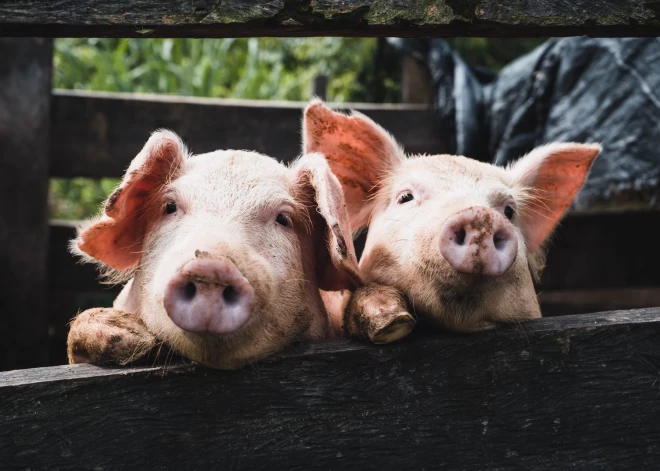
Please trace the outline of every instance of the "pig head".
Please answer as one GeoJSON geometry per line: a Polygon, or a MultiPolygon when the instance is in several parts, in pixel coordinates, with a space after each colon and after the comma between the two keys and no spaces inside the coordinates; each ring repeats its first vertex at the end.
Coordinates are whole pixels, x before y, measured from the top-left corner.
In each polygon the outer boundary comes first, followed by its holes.
{"type": "Polygon", "coordinates": [[[401,148],[389,134],[368,118],[358,113],[348,116],[332,111],[319,101],[314,101],[306,108],[304,122],[305,152],[323,152],[343,187],[352,231],[369,226],[360,266],[365,281],[396,288],[406,298],[409,310],[423,319],[452,330],[468,332],[491,328],[498,323],[520,322],[542,316],[532,281],[539,278],[545,259],[544,244],[580,189],[593,162],[600,151],[600,145],[567,143],[545,145],[537,148],[506,169],[460,156],[442,155],[406,156],[401,148]]]}
{"type": "Polygon", "coordinates": [[[126,284],[111,310],[96,310],[73,321],[69,341],[70,362],[95,361],[93,351],[99,338],[106,339],[100,349],[106,353],[110,342],[125,343],[122,349],[139,348],[138,356],[158,343],[183,356],[215,368],[236,368],[264,357],[298,340],[326,338],[333,330],[318,290],[352,289],[361,282],[339,182],[335,179],[322,155],[307,154],[287,168],[273,159],[254,152],[227,150],[192,156],[175,133],[161,131],[154,133],[131,164],[117,190],[109,196],[101,215],[81,228],[71,247],[74,252],[101,266],[109,280],[126,284]],[[131,338],[143,327],[147,332],[131,338]]]}

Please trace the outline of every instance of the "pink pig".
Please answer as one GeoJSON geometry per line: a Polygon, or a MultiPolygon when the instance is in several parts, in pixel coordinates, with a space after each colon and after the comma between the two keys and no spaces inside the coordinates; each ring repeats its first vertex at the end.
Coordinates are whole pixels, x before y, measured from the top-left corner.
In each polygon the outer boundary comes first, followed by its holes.
{"type": "MultiPolygon", "coordinates": [[[[304,112],[304,152],[323,152],[343,187],[352,231],[368,226],[368,234],[360,265],[363,277],[370,285],[355,292],[347,319],[371,304],[370,291],[381,285],[392,288],[405,299],[409,311],[430,322],[455,331],[470,332],[489,329],[500,323],[514,323],[542,317],[532,281],[539,278],[545,259],[544,244],[580,189],[594,160],[600,151],[600,145],[567,143],[546,145],[535,149],[507,169],[459,156],[408,156],[388,133],[368,118],[358,113],[348,116],[333,111],[316,100],[304,112]]],[[[399,312],[402,325],[409,313],[399,312]]]]}
{"type": "Polygon", "coordinates": [[[127,283],[111,309],[93,309],[78,315],[72,323],[68,343],[69,362],[128,363],[164,347],[188,358],[216,368],[236,368],[269,355],[298,340],[319,339],[341,334],[341,314],[328,315],[319,290],[353,289],[361,284],[340,184],[330,170],[324,157],[318,154],[305,155],[288,168],[273,159],[254,152],[229,150],[191,156],[177,135],[164,131],[154,133],[129,167],[119,188],[109,197],[101,215],[82,228],[72,244],[73,251],[105,268],[112,281],[127,283]]]}

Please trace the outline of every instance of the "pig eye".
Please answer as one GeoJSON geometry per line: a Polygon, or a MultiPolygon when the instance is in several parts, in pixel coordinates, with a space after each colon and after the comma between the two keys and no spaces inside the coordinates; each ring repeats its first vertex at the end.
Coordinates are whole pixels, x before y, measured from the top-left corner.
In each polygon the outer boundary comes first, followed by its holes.
{"type": "Polygon", "coordinates": [[[398,200],[398,204],[403,204],[413,200],[414,198],[412,194],[413,193],[408,192],[399,196],[398,200]]]}
{"type": "Polygon", "coordinates": [[[506,205],[504,209],[504,215],[510,220],[511,220],[514,214],[514,210],[512,206],[508,205],[506,205]]]}
{"type": "Polygon", "coordinates": [[[279,213],[276,218],[276,222],[281,225],[285,227],[287,227],[291,225],[291,221],[289,217],[283,213],[279,213]]]}
{"type": "Polygon", "coordinates": [[[165,213],[167,214],[171,214],[176,212],[177,210],[177,206],[175,202],[168,202],[165,207],[165,213]]]}

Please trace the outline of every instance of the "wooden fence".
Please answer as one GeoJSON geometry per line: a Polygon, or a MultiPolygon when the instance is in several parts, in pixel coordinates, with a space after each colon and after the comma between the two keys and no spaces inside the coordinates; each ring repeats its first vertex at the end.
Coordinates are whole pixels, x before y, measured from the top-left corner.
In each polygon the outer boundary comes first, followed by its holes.
{"type": "Polygon", "coordinates": [[[0,458],[3,469],[364,469],[455,469],[466,470],[657,469],[660,462],[660,309],[555,317],[477,335],[416,335],[398,344],[381,347],[342,340],[300,346],[278,358],[235,372],[214,371],[189,365],[146,368],[102,368],[86,365],[51,367],[0,373],[0,458]]]}
{"type": "MultiPolygon", "coordinates": [[[[189,365],[163,367],[111,369],[83,365],[0,372],[0,468],[9,469],[206,468],[409,468],[444,467],[460,469],[658,469],[660,465],[660,309],[554,317],[477,335],[417,334],[399,344],[380,347],[345,340],[302,345],[275,359],[235,372],[216,372],[189,365]]],[[[78,309],[104,302],[116,292],[98,285],[92,267],[76,265],[65,248],[74,231],[70,223],[46,220],[48,177],[119,177],[152,130],[165,126],[181,134],[196,153],[223,148],[251,148],[284,160],[298,155],[301,104],[108,94],[51,92],[52,40],[40,37],[312,36],[562,36],[580,34],[607,36],[656,36],[660,31],[660,9],[656,1],[449,1],[239,1],[191,0],[156,2],[149,0],[31,2],[1,1],[0,7],[0,114],[0,244],[1,298],[0,369],[24,368],[63,362],[66,323],[78,309]]],[[[660,306],[660,250],[656,236],[660,213],[613,210],[571,215],[560,228],[543,278],[541,300],[545,315],[660,306]]],[[[442,152],[432,113],[425,105],[356,105],[395,135],[410,152],[442,152]]],[[[408,97],[428,96],[428,89],[410,89],[408,97]]]]}

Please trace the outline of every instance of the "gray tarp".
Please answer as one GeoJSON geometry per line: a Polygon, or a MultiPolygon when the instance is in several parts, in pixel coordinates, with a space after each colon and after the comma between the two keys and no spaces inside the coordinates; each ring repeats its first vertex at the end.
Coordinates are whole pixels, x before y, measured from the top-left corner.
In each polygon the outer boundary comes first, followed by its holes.
{"type": "Polygon", "coordinates": [[[660,147],[660,38],[599,39],[576,37],[550,40],[507,66],[499,74],[468,67],[444,40],[389,39],[390,43],[418,57],[429,66],[436,92],[436,106],[438,114],[438,131],[446,141],[449,152],[503,165],[513,161],[536,146],[553,141],[600,142],[604,151],[594,165],[587,182],[574,203],[574,208],[580,210],[604,206],[659,207],[660,147]]]}

